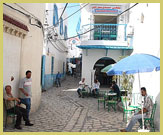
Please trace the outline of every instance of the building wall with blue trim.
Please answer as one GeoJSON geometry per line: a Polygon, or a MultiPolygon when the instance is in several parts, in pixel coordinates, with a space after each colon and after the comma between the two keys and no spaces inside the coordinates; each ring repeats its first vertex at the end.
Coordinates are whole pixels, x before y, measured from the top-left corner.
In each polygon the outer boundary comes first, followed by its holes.
{"type": "MultiPolygon", "coordinates": [[[[56,78],[56,75],[59,71],[61,75],[61,80],[63,80],[65,76],[66,71],[66,67],[67,49],[68,49],[67,46],[66,40],[57,40],[53,38],[51,40],[47,39],[45,39],[44,44],[44,49],[42,59],[42,89],[48,90],[54,86],[56,78]]],[[[65,32],[65,28],[66,26],[68,30],[67,20],[63,21],[62,21],[67,15],[66,10],[64,13],[60,21],[59,18],[61,15],[62,10],[57,10],[64,7],[64,3],[49,3],[45,5],[48,10],[48,13],[46,17],[47,18],[48,26],[48,27],[52,27],[54,30],[53,34],[54,33],[57,33],[58,37],[58,39],[65,39],[65,34],[67,37],[67,29],[65,32]]],[[[50,31],[47,31],[46,36],[48,36],[48,32],[50,31]]]]}

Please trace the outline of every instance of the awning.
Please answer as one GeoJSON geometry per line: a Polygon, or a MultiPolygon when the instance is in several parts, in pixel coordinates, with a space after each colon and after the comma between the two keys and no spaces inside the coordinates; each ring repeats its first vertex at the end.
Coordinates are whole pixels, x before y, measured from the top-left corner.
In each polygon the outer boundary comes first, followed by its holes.
{"type": "Polygon", "coordinates": [[[113,46],[105,45],[80,45],[76,47],[79,47],[77,48],[84,49],[104,49],[117,50],[133,50],[133,47],[123,46],[116,46],[118,45],[113,46]]]}
{"type": "Polygon", "coordinates": [[[28,32],[29,31],[27,26],[24,24],[18,21],[13,18],[12,18],[5,14],[3,14],[3,20],[7,22],[20,28],[28,32]]]}

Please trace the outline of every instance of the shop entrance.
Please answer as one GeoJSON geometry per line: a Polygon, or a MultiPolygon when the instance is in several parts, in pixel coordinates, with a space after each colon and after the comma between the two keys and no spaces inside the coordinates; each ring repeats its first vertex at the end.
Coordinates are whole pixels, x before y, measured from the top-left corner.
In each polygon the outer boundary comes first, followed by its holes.
{"type": "Polygon", "coordinates": [[[109,57],[104,57],[100,59],[95,63],[95,64],[93,68],[95,70],[95,74],[94,79],[98,79],[101,85],[101,87],[110,87],[111,85],[112,80],[112,76],[107,76],[107,74],[100,71],[102,70],[102,69],[111,64],[117,63],[111,58],[109,57]]]}

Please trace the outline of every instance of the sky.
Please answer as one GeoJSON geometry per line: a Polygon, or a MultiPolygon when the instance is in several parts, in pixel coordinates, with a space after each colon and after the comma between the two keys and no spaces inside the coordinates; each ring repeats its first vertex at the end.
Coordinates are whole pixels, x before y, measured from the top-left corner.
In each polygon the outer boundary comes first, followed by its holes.
{"type": "MultiPolygon", "coordinates": [[[[80,16],[80,11],[78,12],[69,18],[68,19],[68,37],[71,37],[77,35],[76,31],[76,27],[80,16]]],[[[68,15],[68,16],[72,14],[79,9],[80,9],[80,4],[78,3],[69,3],[66,9],[66,11],[68,15]],[[73,7],[68,7],[70,6],[75,6],[73,7]]]]}

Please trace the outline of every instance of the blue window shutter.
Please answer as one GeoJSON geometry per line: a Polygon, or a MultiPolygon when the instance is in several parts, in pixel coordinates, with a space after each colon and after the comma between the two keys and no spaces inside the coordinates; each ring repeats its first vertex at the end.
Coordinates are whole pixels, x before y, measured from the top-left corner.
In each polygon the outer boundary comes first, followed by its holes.
{"type": "Polygon", "coordinates": [[[59,22],[58,17],[58,9],[56,4],[54,4],[54,8],[53,17],[53,26],[58,26],[58,20],[59,22]]]}
{"type": "Polygon", "coordinates": [[[61,18],[60,21],[60,35],[63,35],[63,18],[61,18]]]}
{"type": "Polygon", "coordinates": [[[51,64],[51,74],[55,73],[54,72],[54,57],[52,55],[51,64]]]}

